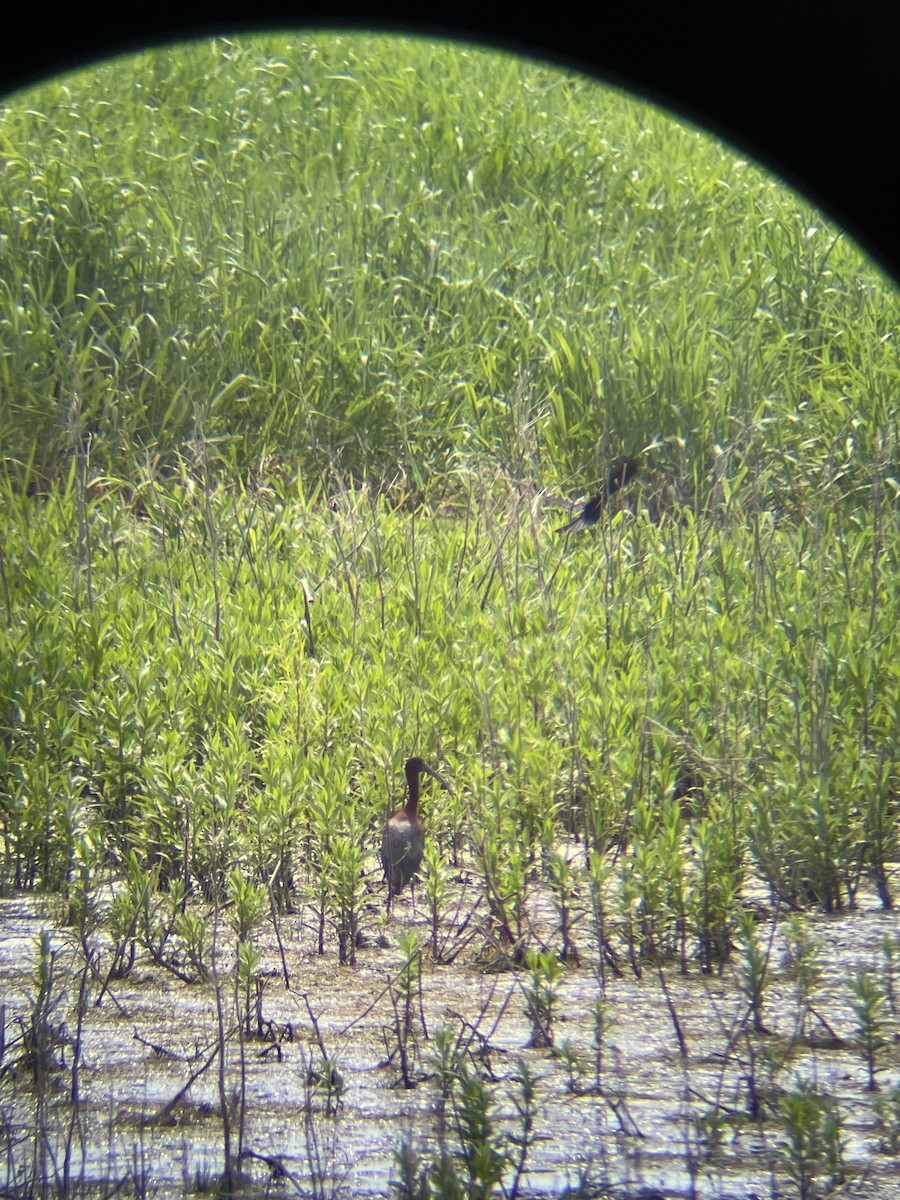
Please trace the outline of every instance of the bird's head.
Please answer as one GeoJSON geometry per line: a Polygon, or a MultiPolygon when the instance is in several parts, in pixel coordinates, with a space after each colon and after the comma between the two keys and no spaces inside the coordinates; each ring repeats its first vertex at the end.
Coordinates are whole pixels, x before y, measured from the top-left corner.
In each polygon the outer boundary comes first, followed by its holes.
{"type": "Polygon", "coordinates": [[[443,790],[452,791],[451,787],[444,777],[430,767],[420,757],[413,757],[407,760],[406,767],[406,775],[409,780],[422,773],[427,774],[434,778],[440,785],[443,790]]]}

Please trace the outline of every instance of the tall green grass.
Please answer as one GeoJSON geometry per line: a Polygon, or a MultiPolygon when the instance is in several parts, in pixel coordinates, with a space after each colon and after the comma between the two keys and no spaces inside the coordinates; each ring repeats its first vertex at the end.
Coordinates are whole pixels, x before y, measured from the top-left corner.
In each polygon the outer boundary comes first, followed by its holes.
{"type": "Polygon", "coordinates": [[[785,504],[804,506],[824,487],[865,487],[872,463],[896,462],[897,295],[848,242],[805,203],[718,143],[606,87],[541,65],[471,48],[384,37],[320,35],[198,42],[106,64],[12,98],[0,112],[0,279],[2,438],[9,466],[41,487],[64,472],[73,438],[86,444],[93,469],[124,478],[149,459],[170,466],[202,434],[217,465],[247,477],[270,455],[314,483],[366,478],[431,494],[473,459],[497,463],[517,477],[586,488],[612,453],[659,442],[654,460],[682,495],[703,503],[706,477],[723,449],[730,473],[764,478],[785,504]]]}

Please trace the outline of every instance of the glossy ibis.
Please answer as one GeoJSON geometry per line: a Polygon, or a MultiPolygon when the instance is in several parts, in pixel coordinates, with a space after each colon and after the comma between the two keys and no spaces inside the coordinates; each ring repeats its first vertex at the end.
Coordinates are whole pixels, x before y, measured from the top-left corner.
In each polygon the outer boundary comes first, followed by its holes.
{"type": "Polygon", "coordinates": [[[571,521],[556,531],[560,533],[566,533],[576,528],[590,527],[597,522],[608,499],[638,475],[640,468],[639,458],[629,456],[615,460],[608,470],[606,479],[597,492],[584,505],[580,513],[571,521]]]}
{"type": "Polygon", "coordinates": [[[393,896],[400,893],[408,882],[412,881],[418,870],[423,856],[425,832],[423,824],[418,814],[419,786],[419,775],[424,772],[436,779],[445,790],[449,790],[449,784],[420,758],[412,757],[407,760],[405,767],[408,789],[407,803],[386,822],[381,849],[381,859],[388,886],[388,908],[393,896]]]}

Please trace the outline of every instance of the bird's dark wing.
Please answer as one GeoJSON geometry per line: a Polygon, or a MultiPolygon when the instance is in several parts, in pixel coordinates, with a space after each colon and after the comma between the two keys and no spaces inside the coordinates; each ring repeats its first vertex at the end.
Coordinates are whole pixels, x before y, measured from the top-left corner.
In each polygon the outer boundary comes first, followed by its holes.
{"type": "Polygon", "coordinates": [[[586,502],[581,511],[573,520],[558,529],[557,533],[566,533],[577,527],[589,527],[597,522],[607,499],[636,477],[640,468],[639,460],[633,457],[626,457],[615,461],[609,468],[606,479],[595,495],[586,502]]]}
{"type": "Polygon", "coordinates": [[[585,528],[595,524],[601,511],[604,497],[600,492],[597,496],[586,502],[581,511],[576,517],[565,525],[557,529],[557,533],[566,533],[576,528],[585,528]]]}

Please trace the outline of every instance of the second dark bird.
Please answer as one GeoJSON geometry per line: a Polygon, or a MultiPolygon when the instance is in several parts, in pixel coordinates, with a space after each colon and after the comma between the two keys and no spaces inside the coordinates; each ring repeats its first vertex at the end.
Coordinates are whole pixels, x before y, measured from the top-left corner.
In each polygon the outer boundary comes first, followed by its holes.
{"type": "Polygon", "coordinates": [[[388,886],[388,908],[393,896],[400,893],[407,883],[411,882],[418,871],[423,857],[425,833],[424,825],[418,814],[418,805],[420,785],[419,777],[421,773],[426,773],[436,779],[444,790],[450,790],[450,786],[443,777],[430,768],[421,758],[413,757],[407,760],[405,767],[408,791],[408,797],[405,806],[392,815],[386,824],[381,846],[381,859],[388,886]]]}
{"type": "Polygon", "coordinates": [[[606,479],[595,494],[584,505],[580,513],[571,521],[557,530],[558,533],[565,533],[577,528],[590,527],[598,521],[608,499],[638,475],[640,468],[640,462],[636,457],[628,456],[616,460],[609,468],[606,479]]]}

